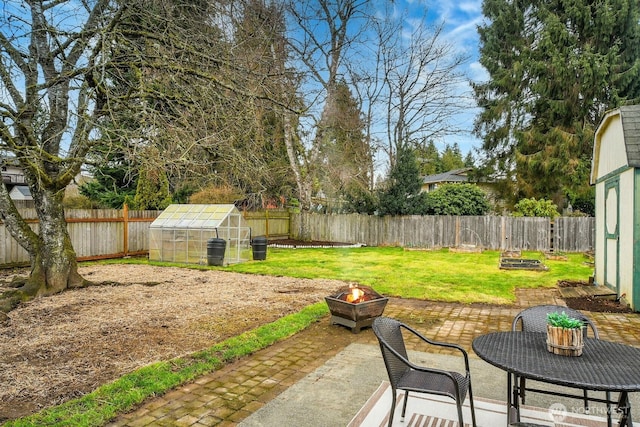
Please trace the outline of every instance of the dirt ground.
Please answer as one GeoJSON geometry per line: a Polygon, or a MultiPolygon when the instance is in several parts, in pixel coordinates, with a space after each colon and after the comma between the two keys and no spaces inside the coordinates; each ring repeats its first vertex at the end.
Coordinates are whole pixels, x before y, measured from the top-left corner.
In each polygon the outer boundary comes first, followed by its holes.
{"type": "MultiPolygon", "coordinates": [[[[143,365],[180,356],[208,347],[229,337],[297,311],[312,303],[318,302],[347,284],[332,280],[313,280],[240,274],[236,273],[134,265],[102,265],[79,268],[83,276],[99,285],[34,300],[19,307],[10,313],[8,321],[0,326],[0,422],[19,417],[82,395],[143,365]]],[[[16,275],[26,271],[0,271],[0,290],[16,275]]]]}

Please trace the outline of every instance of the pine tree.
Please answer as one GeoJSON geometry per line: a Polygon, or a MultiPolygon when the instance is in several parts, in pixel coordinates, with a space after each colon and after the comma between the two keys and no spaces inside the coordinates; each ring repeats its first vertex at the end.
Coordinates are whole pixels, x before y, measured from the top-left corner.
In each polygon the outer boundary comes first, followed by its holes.
{"type": "Polygon", "coordinates": [[[421,215],[426,213],[426,193],[421,193],[422,181],[416,160],[414,151],[406,148],[400,148],[397,153],[397,158],[390,172],[386,188],[380,192],[378,211],[379,215],[421,215]]]}
{"type": "Polygon", "coordinates": [[[456,143],[451,144],[453,145],[447,144],[441,156],[442,170],[439,172],[445,172],[457,169],[460,169],[465,167],[464,161],[458,144],[456,143]]]}
{"type": "Polygon", "coordinates": [[[527,0],[484,0],[483,11],[488,23],[480,27],[481,55],[480,61],[489,72],[490,80],[474,87],[477,99],[482,111],[476,122],[476,133],[483,138],[483,150],[487,159],[484,166],[509,182],[515,177],[517,188],[514,192],[507,184],[504,188],[517,198],[524,197],[545,197],[557,200],[565,197],[582,197],[589,192],[588,175],[595,127],[605,111],[625,103],[637,102],[640,96],[640,25],[640,4],[632,0],[609,0],[602,2],[586,0],[538,2],[527,0]]]}

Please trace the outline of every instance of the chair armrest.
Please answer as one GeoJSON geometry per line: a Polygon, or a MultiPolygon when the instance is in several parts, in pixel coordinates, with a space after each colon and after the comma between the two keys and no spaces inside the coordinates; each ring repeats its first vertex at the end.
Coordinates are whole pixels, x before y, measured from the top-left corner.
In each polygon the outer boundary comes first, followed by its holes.
{"type": "Polygon", "coordinates": [[[513,331],[517,331],[517,325],[520,320],[521,320],[522,316],[521,314],[517,314],[514,318],[512,322],[512,325],[511,330],[513,331]]]}
{"type": "MultiPolygon", "coordinates": [[[[392,353],[406,365],[411,368],[417,371],[429,373],[433,373],[440,374],[444,375],[448,377],[455,383],[457,389],[457,383],[451,371],[436,368],[432,368],[419,365],[417,365],[407,358],[406,358],[389,345],[385,343],[381,344],[389,351],[392,353]]],[[[469,374],[469,370],[467,365],[467,374],[469,374]]],[[[464,349],[461,349],[464,353],[466,357],[466,352],[464,352],[464,349]]]]}
{"type": "Polygon", "coordinates": [[[451,343],[441,342],[432,340],[426,337],[416,330],[409,326],[404,324],[400,327],[403,327],[423,341],[431,345],[442,347],[449,348],[457,350],[462,353],[464,360],[466,371],[469,372],[469,367],[468,354],[464,348],[459,345],[451,343]]]}

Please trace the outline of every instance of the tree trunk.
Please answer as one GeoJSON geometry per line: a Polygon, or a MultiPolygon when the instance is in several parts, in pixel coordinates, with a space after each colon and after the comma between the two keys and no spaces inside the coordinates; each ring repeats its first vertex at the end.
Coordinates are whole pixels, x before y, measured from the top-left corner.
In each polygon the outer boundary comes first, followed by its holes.
{"type": "Polygon", "coordinates": [[[32,268],[30,280],[38,285],[37,296],[54,294],[69,288],[86,286],[86,281],[78,274],[77,267],[76,254],[69,237],[62,200],[65,191],[58,191],[54,192],[48,189],[40,189],[33,193],[37,213],[39,220],[39,240],[36,250],[30,253],[32,268]]]}
{"type": "MultiPolygon", "coordinates": [[[[39,222],[38,233],[34,233],[14,208],[5,211],[10,213],[4,216],[5,224],[10,233],[30,255],[31,272],[28,278],[17,281],[14,285],[16,289],[3,293],[0,297],[0,312],[7,312],[14,308],[19,302],[28,300],[40,296],[49,296],[63,291],[69,288],[85,287],[88,283],[78,272],[76,257],[68,232],[62,204],[63,191],[54,191],[46,189],[38,189],[31,187],[32,195],[34,199],[39,222]]],[[[9,203],[14,206],[9,200],[5,190],[0,192],[0,204],[4,207],[9,203]]]]}
{"type": "MultiPolygon", "coordinates": [[[[285,111],[283,119],[284,119],[284,138],[288,157],[291,168],[292,169],[298,190],[298,191],[301,212],[309,212],[311,205],[311,184],[303,177],[299,167],[294,145],[294,132],[289,113],[285,111]]],[[[303,241],[309,238],[309,231],[305,219],[305,215],[301,215],[299,234],[298,234],[303,241]]]]}

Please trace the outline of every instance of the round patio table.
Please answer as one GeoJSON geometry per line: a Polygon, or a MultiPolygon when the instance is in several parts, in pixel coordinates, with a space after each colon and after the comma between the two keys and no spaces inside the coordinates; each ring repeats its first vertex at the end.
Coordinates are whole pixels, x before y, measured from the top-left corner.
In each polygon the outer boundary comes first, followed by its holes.
{"type": "MultiPolygon", "coordinates": [[[[640,349],[630,346],[599,339],[585,338],[584,346],[582,355],[577,357],[556,355],[547,350],[546,333],[511,331],[491,333],[480,336],[473,340],[472,347],[475,353],[483,360],[507,372],[508,376],[507,392],[508,422],[511,421],[511,410],[514,409],[519,422],[518,384],[513,384],[513,400],[511,391],[512,387],[512,375],[548,383],[586,390],[594,390],[620,393],[618,401],[614,401],[591,398],[591,400],[617,405],[621,415],[619,426],[632,426],[628,393],[640,391],[640,349]]],[[[561,396],[582,398],[582,396],[558,393],[552,393],[561,396]]],[[[608,425],[611,425],[611,414],[608,414],[608,425]]]]}

